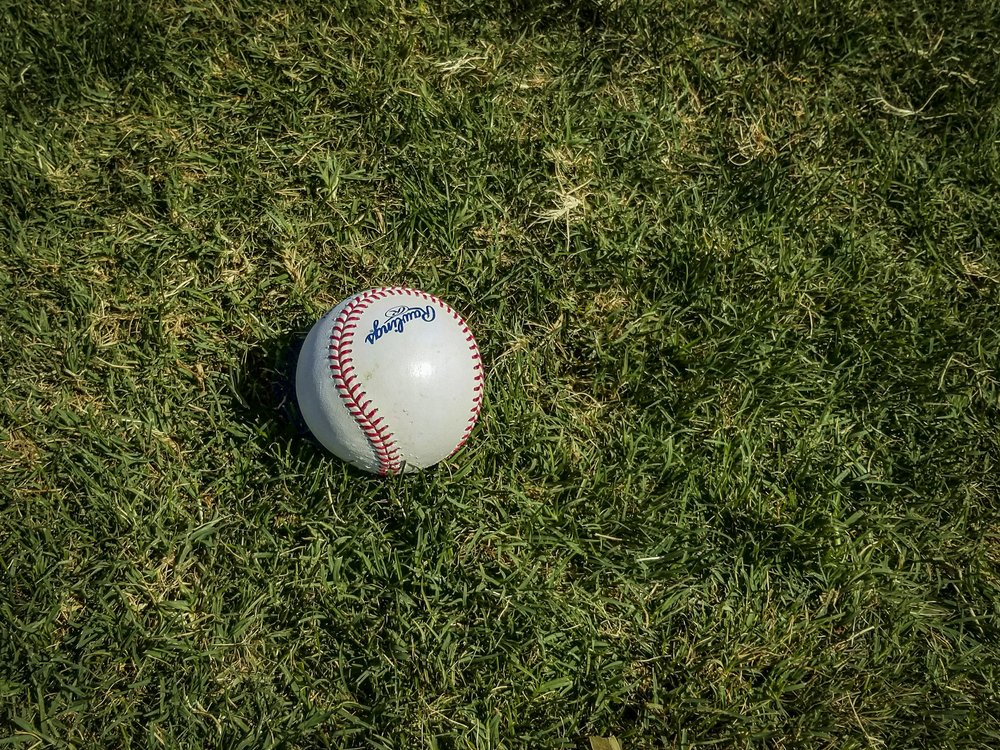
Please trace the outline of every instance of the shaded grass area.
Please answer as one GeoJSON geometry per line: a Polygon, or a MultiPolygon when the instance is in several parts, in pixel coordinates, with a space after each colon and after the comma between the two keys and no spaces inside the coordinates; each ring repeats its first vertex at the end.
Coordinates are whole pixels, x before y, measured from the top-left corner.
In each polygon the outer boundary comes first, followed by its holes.
{"type": "Polygon", "coordinates": [[[0,737],[18,747],[576,747],[587,734],[617,734],[627,747],[987,747],[1000,741],[997,698],[1000,295],[1000,47],[998,10],[990,3],[845,3],[834,13],[811,3],[413,3],[347,4],[74,1],[57,8],[38,2],[0,4],[0,361],[6,376],[0,388],[0,737]],[[360,475],[320,452],[288,415],[287,360],[301,331],[347,293],[383,283],[418,286],[446,298],[470,320],[488,363],[487,408],[468,448],[436,471],[389,482],[360,475]]]}

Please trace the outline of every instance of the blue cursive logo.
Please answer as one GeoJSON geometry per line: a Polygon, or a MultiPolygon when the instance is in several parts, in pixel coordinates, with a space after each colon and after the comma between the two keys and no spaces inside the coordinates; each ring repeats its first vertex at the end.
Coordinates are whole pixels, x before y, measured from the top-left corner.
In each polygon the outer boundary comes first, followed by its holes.
{"type": "Polygon", "coordinates": [[[368,344],[373,344],[386,334],[392,331],[403,333],[405,324],[413,320],[420,319],[430,322],[434,320],[436,315],[435,309],[431,304],[424,307],[408,307],[402,306],[390,309],[386,315],[385,321],[380,323],[377,318],[374,322],[371,331],[366,335],[365,340],[368,344]]]}

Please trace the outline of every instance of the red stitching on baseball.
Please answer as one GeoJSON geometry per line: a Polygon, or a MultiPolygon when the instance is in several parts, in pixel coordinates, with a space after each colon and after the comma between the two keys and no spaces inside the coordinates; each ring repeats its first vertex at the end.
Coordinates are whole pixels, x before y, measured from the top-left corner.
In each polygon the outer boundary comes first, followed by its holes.
{"type": "Polygon", "coordinates": [[[361,386],[353,364],[352,351],[350,338],[355,331],[365,309],[375,300],[388,296],[380,289],[363,293],[347,304],[338,317],[332,329],[329,346],[331,357],[337,364],[334,381],[340,396],[370,444],[378,462],[378,473],[383,475],[398,473],[402,468],[394,438],[383,419],[373,422],[378,410],[373,407],[369,414],[364,411],[372,402],[361,386]]]}
{"type": "Polygon", "coordinates": [[[449,456],[450,457],[459,451],[467,442],[479,418],[482,404],[484,383],[485,378],[478,346],[464,321],[458,318],[463,327],[463,331],[469,333],[470,350],[474,368],[474,395],[469,417],[466,428],[458,443],[449,456]]]}

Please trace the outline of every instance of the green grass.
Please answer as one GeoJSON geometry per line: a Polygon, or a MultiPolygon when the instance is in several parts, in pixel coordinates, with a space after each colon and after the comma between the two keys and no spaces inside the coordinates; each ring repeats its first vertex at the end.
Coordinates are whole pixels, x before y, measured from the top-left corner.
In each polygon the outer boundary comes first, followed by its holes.
{"type": "Polygon", "coordinates": [[[617,734],[626,750],[667,747],[968,748],[1000,746],[1000,7],[991,2],[848,1],[832,12],[811,1],[724,2],[350,3],[81,0],[0,2],[0,642],[0,744],[18,747],[579,748],[589,735],[617,734]],[[299,432],[285,398],[290,354],[304,329],[345,294],[382,283],[418,286],[446,298],[471,321],[489,370],[485,414],[466,450],[435,471],[385,482],[348,469],[299,432]]]}

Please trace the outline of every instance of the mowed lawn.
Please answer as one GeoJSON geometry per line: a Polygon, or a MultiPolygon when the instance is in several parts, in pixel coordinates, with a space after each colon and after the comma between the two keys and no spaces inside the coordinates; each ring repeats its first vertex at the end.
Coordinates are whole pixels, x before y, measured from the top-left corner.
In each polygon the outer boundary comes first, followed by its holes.
{"type": "Polygon", "coordinates": [[[1000,9],[990,1],[814,1],[271,2],[260,0],[8,0],[0,3],[0,693],[0,745],[31,748],[589,748],[589,737],[615,735],[625,748],[998,748],[1000,743],[1000,9]],[[375,285],[413,285],[446,299],[468,319],[482,347],[488,382],[483,417],[465,450],[416,477],[378,479],[347,468],[304,434],[287,390],[295,348],[310,325],[343,296],[375,285]]]}

